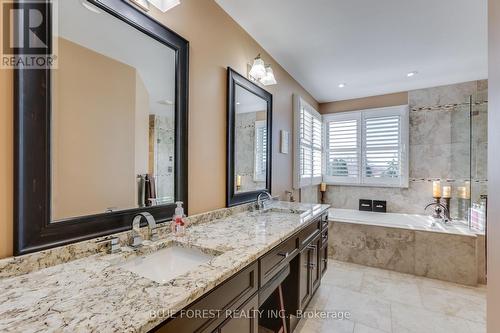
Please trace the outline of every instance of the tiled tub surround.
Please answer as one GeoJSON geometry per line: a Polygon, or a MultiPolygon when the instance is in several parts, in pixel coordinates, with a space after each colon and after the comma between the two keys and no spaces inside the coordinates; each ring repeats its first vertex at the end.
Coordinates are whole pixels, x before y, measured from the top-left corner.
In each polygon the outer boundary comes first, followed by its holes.
{"type": "Polygon", "coordinates": [[[271,215],[248,211],[248,206],[230,210],[222,210],[189,218],[195,223],[189,227],[186,237],[175,238],[163,227],[160,241],[148,242],[138,251],[126,248],[121,253],[110,255],[102,253],[93,254],[97,249],[85,250],[92,247],[89,242],[84,242],[70,250],[62,249],[47,251],[45,257],[41,254],[28,255],[21,258],[4,260],[2,270],[10,271],[15,276],[0,278],[0,332],[76,332],[81,331],[106,332],[146,332],[168,318],[151,316],[151,311],[159,311],[164,315],[180,310],[227,279],[303,227],[311,220],[319,216],[329,207],[325,205],[297,204],[274,202],[271,215]],[[157,283],[121,269],[118,265],[135,256],[153,252],[173,244],[198,248],[216,255],[213,260],[164,284],[157,283]],[[21,275],[25,268],[16,269],[15,265],[26,265],[31,263],[52,266],[21,275]],[[81,258],[64,263],[59,262],[70,260],[72,250],[81,258]]]}
{"type": "Polygon", "coordinates": [[[329,255],[332,259],[407,273],[425,277],[474,286],[480,283],[485,283],[485,250],[484,235],[470,231],[466,226],[459,225],[445,226],[438,222],[436,226],[432,226],[432,218],[427,216],[404,214],[364,212],[353,210],[331,209],[329,213],[330,224],[329,255]]]}
{"type": "MultiPolygon", "coordinates": [[[[487,90],[487,80],[482,80],[446,86],[409,91],[410,123],[409,171],[410,182],[408,188],[358,187],[354,186],[328,186],[325,201],[336,208],[357,209],[359,199],[367,199],[386,200],[388,211],[398,213],[423,214],[424,206],[432,201],[432,180],[439,178],[457,180],[450,184],[455,188],[463,185],[464,180],[472,176],[471,182],[473,201],[479,201],[479,195],[487,193],[487,90]],[[472,94],[473,100],[472,142],[470,141],[469,106],[469,98],[472,94]],[[472,155],[469,153],[472,145],[472,155]]],[[[452,214],[456,214],[457,206],[456,199],[451,199],[452,214]]]]}

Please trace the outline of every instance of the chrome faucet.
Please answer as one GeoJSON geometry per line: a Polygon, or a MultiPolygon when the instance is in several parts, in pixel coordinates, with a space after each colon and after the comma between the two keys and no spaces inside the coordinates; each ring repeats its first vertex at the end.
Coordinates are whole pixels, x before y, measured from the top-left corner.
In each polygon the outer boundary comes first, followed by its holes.
{"type": "Polygon", "coordinates": [[[143,217],[145,218],[148,224],[149,240],[154,241],[158,240],[158,233],[157,226],[156,222],[154,218],[151,214],[147,212],[143,212],[136,215],[133,220],[132,225],[132,232],[130,240],[130,246],[134,247],[138,247],[142,245],[142,241],[143,241],[142,237],[140,233],[140,223],[143,217]]]}
{"type": "Polygon", "coordinates": [[[265,202],[261,200],[263,195],[267,195],[269,201],[273,199],[270,193],[266,191],[262,191],[257,197],[257,208],[258,210],[262,210],[265,209],[265,202]]]}
{"type": "Polygon", "coordinates": [[[430,207],[434,206],[435,208],[433,216],[433,218],[438,219],[440,218],[444,223],[448,223],[449,221],[449,212],[448,208],[444,205],[438,202],[434,202],[429,204],[424,208],[424,212],[425,211],[430,207]],[[444,216],[440,214],[444,211],[444,216]]]}

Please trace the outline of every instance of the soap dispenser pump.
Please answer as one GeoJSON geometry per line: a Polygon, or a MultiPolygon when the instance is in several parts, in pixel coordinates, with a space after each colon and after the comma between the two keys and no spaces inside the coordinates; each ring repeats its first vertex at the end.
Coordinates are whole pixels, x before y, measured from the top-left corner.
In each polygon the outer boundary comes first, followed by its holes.
{"type": "Polygon", "coordinates": [[[186,224],[183,205],[183,202],[179,201],[180,202],[176,202],[177,207],[176,207],[174,216],[172,222],[172,231],[175,236],[182,236],[185,234],[186,224]]]}

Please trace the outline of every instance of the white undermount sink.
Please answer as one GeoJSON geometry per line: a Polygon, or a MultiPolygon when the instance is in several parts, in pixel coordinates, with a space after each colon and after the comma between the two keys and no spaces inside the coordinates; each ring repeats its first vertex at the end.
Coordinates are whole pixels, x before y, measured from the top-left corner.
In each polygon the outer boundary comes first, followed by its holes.
{"type": "Polygon", "coordinates": [[[119,266],[142,277],[161,283],[165,283],[195,268],[200,265],[208,262],[216,256],[207,254],[197,249],[187,248],[176,246],[172,246],[153,253],[132,259],[119,266]]]}

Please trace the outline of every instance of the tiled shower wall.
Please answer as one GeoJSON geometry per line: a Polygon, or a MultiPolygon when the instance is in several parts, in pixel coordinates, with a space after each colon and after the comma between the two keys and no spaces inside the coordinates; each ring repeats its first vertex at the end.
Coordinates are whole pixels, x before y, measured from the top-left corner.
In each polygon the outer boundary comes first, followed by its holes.
{"type": "Polygon", "coordinates": [[[265,188],[265,182],[256,182],[254,179],[254,162],[255,156],[254,152],[255,146],[255,124],[258,119],[258,112],[250,112],[246,113],[237,113],[235,123],[236,128],[235,131],[235,156],[236,154],[235,163],[235,175],[241,175],[241,185],[242,191],[251,191],[265,188]]]}
{"type": "MultiPolygon", "coordinates": [[[[409,171],[410,183],[408,188],[361,187],[349,186],[329,186],[325,195],[326,201],[336,208],[358,209],[359,199],[387,200],[389,212],[424,214],[424,206],[432,201],[432,179],[450,180],[453,187],[462,186],[472,173],[472,189],[473,201],[477,201],[480,194],[486,194],[487,136],[487,80],[481,80],[452,85],[409,91],[410,122],[409,171]],[[472,141],[471,140],[469,98],[473,95],[472,141]],[[472,142],[472,160],[471,157],[471,142],[472,142]]],[[[452,199],[452,208],[457,206],[452,199]]]]}

